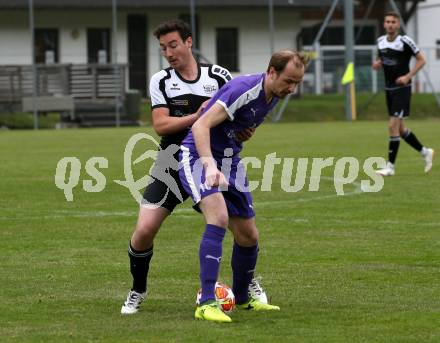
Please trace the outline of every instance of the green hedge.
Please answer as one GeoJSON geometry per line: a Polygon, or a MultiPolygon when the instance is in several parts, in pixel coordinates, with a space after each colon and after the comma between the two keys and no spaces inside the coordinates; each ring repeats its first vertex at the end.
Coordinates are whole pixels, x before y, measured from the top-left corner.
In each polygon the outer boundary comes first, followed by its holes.
{"type": "MultiPolygon", "coordinates": [[[[336,121],[345,120],[345,112],[344,108],[345,98],[344,94],[327,94],[325,95],[305,95],[297,99],[291,99],[281,120],[283,122],[291,122],[336,121]]],[[[382,92],[375,95],[368,93],[358,93],[356,98],[358,115],[358,120],[386,120],[388,116],[385,101],[385,94],[382,92]]],[[[411,111],[411,118],[417,119],[440,118],[440,109],[433,94],[414,94],[412,98],[411,111]]],[[[0,127],[4,126],[15,129],[20,129],[33,128],[33,116],[29,113],[0,113],[0,127]]],[[[39,128],[54,128],[59,119],[58,113],[50,113],[46,115],[39,115],[39,128]]],[[[151,109],[149,100],[143,100],[141,107],[141,111],[140,120],[143,125],[151,125],[151,109]]],[[[281,103],[276,108],[277,111],[281,103]]]]}

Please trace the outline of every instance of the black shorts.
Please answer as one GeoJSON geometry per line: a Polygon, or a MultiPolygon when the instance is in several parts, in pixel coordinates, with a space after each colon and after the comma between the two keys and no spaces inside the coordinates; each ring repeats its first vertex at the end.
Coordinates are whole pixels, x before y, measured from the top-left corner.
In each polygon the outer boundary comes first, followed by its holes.
{"type": "Polygon", "coordinates": [[[146,186],[141,204],[142,205],[153,205],[161,207],[166,209],[171,212],[172,212],[177,205],[180,204],[188,198],[188,195],[182,185],[180,179],[178,171],[171,169],[167,173],[175,182],[180,192],[181,197],[182,201],[180,201],[173,191],[163,182],[157,179],[153,178],[152,182],[146,186]]]}
{"type": "Polygon", "coordinates": [[[410,103],[412,91],[411,86],[405,87],[385,91],[386,95],[386,100],[389,116],[400,118],[404,118],[410,116],[410,103]]]}

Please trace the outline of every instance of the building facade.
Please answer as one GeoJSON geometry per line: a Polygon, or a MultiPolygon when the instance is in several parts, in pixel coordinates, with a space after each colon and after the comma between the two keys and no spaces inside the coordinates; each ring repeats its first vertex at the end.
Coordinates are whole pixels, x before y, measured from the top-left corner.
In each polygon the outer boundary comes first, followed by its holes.
{"type": "MultiPolygon", "coordinates": [[[[180,18],[190,22],[190,2],[185,0],[117,0],[117,36],[114,40],[111,1],[95,0],[89,3],[84,0],[71,1],[63,0],[34,0],[34,42],[30,35],[28,0],[0,0],[0,66],[11,65],[30,65],[32,61],[32,48],[35,48],[36,62],[42,64],[100,64],[117,63],[126,65],[125,88],[137,89],[147,96],[147,80],[156,72],[168,64],[160,55],[158,44],[153,32],[156,26],[167,19],[180,18]]],[[[332,0],[273,0],[273,42],[269,22],[268,0],[226,0],[220,1],[196,0],[196,28],[195,37],[197,50],[202,54],[202,60],[220,64],[236,75],[261,72],[265,69],[273,49],[294,48],[310,44],[329,8],[332,0]]],[[[381,17],[385,9],[382,1],[373,9],[368,18],[363,18],[368,6],[368,1],[359,1],[355,7],[355,32],[363,30],[357,44],[372,47],[381,31],[381,17]]],[[[408,25],[418,32],[416,39],[421,47],[440,45],[440,37],[434,37],[437,30],[430,30],[427,16],[434,24],[436,19],[433,9],[440,11],[439,0],[429,0],[419,5],[419,11],[408,25]]],[[[338,54],[343,54],[343,9],[338,7],[333,20],[320,42],[324,45],[337,47],[338,54]]],[[[342,57],[336,66],[324,67],[324,78],[332,76],[333,84],[344,66],[342,57]]],[[[336,60],[330,50],[327,54],[330,62],[336,60]]],[[[365,71],[370,62],[367,57],[363,62],[365,71]]],[[[440,70],[432,64],[432,71],[440,74],[440,70]]],[[[440,76],[436,80],[436,87],[440,90],[440,76]]],[[[422,79],[419,87],[424,90],[424,84],[422,79]]]]}

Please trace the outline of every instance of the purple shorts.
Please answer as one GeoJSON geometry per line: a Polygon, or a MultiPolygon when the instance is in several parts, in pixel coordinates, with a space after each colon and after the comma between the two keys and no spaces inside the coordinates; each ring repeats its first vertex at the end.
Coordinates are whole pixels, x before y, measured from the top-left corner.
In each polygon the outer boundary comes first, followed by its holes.
{"type": "Polygon", "coordinates": [[[193,200],[195,209],[198,209],[198,203],[204,198],[211,194],[221,192],[225,200],[229,216],[234,217],[251,218],[255,216],[252,197],[248,189],[248,182],[244,168],[240,161],[240,157],[230,157],[222,166],[221,161],[217,161],[217,167],[221,170],[228,180],[229,184],[226,188],[220,187],[213,187],[207,188],[205,184],[205,171],[199,159],[198,152],[182,145],[179,157],[180,166],[179,171],[180,180],[184,189],[193,200]]]}

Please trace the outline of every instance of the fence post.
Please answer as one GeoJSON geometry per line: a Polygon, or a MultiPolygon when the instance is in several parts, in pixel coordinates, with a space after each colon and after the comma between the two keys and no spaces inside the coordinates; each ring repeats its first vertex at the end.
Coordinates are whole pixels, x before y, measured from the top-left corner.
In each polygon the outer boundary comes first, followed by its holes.
{"type": "Polygon", "coordinates": [[[314,43],[314,49],[316,54],[315,63],[315,94],[317,95],[321,95],[322,93],[322,63],[321,56],[322,58],[322,53],[319,42],[314,43]]]}
{"type": "MultiPolygon", "coordinates": [[[[371,68],[372,84],[372,90],[373,94],[376,94],[378,91],[378,78],[377,71],[372,68],[371,68]]],[[[372,64],[374,63],[376,58],[374,49],[373,51],[372,49],[372,64]]]]}

